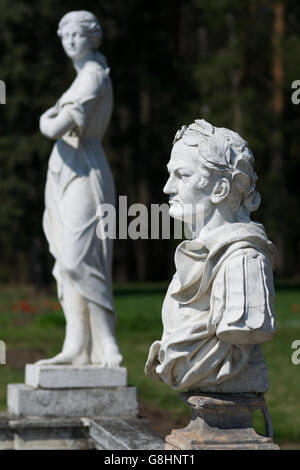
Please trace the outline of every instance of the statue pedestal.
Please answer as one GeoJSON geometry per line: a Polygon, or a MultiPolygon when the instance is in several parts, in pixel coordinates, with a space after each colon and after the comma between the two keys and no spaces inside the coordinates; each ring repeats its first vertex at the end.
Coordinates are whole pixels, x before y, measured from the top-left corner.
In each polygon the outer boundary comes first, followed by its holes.
{"type": "Polygon", "coordinates": [[[148,450],[157,449],[162,450],[164,445],[163,439],[158,436],[149,428],[147,420],[138,417],[138,411],[137,392],[136,388],[127,386],[127,368],[102,368],[98,366],[47,365],[27,364],[25,371],[25,384],[8,384],[8,413],[0,415],[0,450],[8,449],[13,450],[75,450],[90,449],[113,450],[148,450]]]}
{"type": "Polygon", "coordinates": [[[186,428],[178,430],[173,430],[170,435],[166,436],[166,442],[165,449],[170,450],[279,450],[279,446],[275,445],[272,439],[272,429],[271,422],[269,418],[263,394],[254,395],[240,394],[209,394],[197,395],[193,392],[180,393],[180,398],[186,402],[190,407],[192,411],[192,419],[186,428]],[[257,410],[261,410],[264,416],[267,430],[269,437],[258,434],[253,428],[252,423],[252,415],[257,410]]]}
{"type": "Polygon", "coordinates": [[[127,386],[127,368],[102,368],[98,366],[46,365],[28,364],[26,368],[25,377],[25,384],[8,384],[8,413],[0,415],[0,449],[25,450],[104,449],[108,450],[131,449],[163,449],[163,440],[155,435],[149,428],[147,421],[138,417],[137,388],[127,386]]]}
{"type": "Polygon", "coordinates": [[[137,417],[138,407],[135,387],[126,387],[126,369],[122,368],[107,369],[96,366],[46,365],[27,364],[25,375],[25,384],[8,384],[8,412],[17,417],[33,416],[66,417],[85,417],[94,416],[117,417],[137,417]]]}
{"type": "Polygon", "coordinates": [[[74,365],[49,365],[27,364],[25,370],[25,384],[35,388],[52,389],[88,388],[107,387],[124,387],[127,383],[127,369],[123,367],[111,368],[102,368],[96,365],[72,366],[74,365]]]}

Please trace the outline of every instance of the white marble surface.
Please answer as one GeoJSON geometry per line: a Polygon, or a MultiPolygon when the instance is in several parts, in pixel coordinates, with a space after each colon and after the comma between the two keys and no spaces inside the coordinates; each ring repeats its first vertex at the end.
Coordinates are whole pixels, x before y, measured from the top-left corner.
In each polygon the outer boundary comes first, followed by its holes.
{"type": "Polygon", "coordinates": [[[96,231],[98,220],[96,213],[100,203],[115,204],[115,184],[102,143],[102,139],[110,120],[113,104],[113,94],[109,68],[105,58],[97,49],[102,36],[101,28],[94,14],[84,11],[75,11],[67,14],[60,21],[58,31],[65,53],[72,61],[76,74],[74,81],[54,105],[40,117],[40,130],[47,137],[56,141],[50,156],[45,193],[45,208],[43,225],[51,254],[55,257],[54,275],[57,281],[59,298],[66,317],[66,334],[62,351],[54,357],[40,362],[46,364],[98,364],[104,367],[119,367],[122,359],[115,336],[115,316],[112,289],[112,240],[108,239],[99,240],[96,231]]]}
{"type": "Polygon", "coordinates": [[[168,167],[170,176],[163,191],[169,195],[170,215],[188,224],[193,239],[183,241],[177,248],[175,254],[175,274],[169,286],[162,309],[163,337],[152,344],[145,368],[147,376],[164,382],[179,390],[196,390],[217,393],[265,392],[268,387],[268,375],[261,349],[260,343],[271,340],[276,330],[274,307],[273,269],[275,260],[275,248],[266,236],[263,226],[250,220],[250,213],[260,205],[260,196],[255,187],[257,177],[254,170],[254,158],[246,142],[236,133],[227,129],[215,127],[203,120],[199,120],[188,127],[184,126],[176,135],[168,167]]]}
{"type": "Polygon", "coordinates": [[[75,366],[71,365],[47,365],[27,364],[25,368],[25,384],[35,388],[54,389],[82,388],[84,384],[84,388],[105,387],[113,387],[126,386],[127,382],[127,369],[123,367],[113,368],[105,368],[94,365],[75,366]]]}

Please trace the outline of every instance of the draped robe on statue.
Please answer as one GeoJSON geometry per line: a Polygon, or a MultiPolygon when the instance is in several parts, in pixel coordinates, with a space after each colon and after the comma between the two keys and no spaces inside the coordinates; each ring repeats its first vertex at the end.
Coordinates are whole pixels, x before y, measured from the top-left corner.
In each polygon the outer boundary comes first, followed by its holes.
{"type": "Polygon", "coordinates": [[[197,390],[205,392],[222,393],[265,392],[268,387],[267,369],[263,357],[260,344],[271,339],[276,330],[273,306],[274,293],[272,272],[274,267],[275,249],[272,243],[268,240],[262,225],[253,222],[227,224],[210,231],[204,228],[198,239],[184,241],[177,248],[175,255],[176,272],[169,286],[162,309],[163,335],[161,341],[155,341],[151,346],[145,370],[147,375],[154,379],[164,381],[177,390],[197,390]]]}
{"type": "Polygon", "coordinates": [[[110,120],[113,102],[112,87],[105,59],[101,56],[104,63],[87,62],[71,86],[61,97],[54,108],[58,112],[63,108],[69,112],[74,122],[74,127],[55,143],[49,161],[45,194],[45,207],[43,226],[50,247],[50,251],[56,260],[53,273],[57,281],[59,298],[63,303],[63,274],[67,273],[72,280],[75,289],[84,299],[114,312],[111,275],[112,253],[112,239],[101,240],[97,237],[96,230],[98,221],[96,213],[100,203],[109,203],[115,205],[115,188],[113,178],[101,141],[110,120]]]}

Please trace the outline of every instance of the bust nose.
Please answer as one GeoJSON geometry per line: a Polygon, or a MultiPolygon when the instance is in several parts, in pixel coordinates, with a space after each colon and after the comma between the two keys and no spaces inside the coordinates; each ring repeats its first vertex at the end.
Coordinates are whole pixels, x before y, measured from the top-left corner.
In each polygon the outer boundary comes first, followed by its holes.
{"type": "Polygon", "coordinates": [[[173,194],[177,192],[175,183],[175,179],[174,175],[170,175],[163,189],[163,192],[166,194],[173,194]]]}
{"type": "Polygon", "coordinates": [[[68,46],[74,46],[75,42],[75,38],[73,34],[72,34],[68,36],[67,42],[68,46]]]}
{"type": "Polygon", "coordinates": [[[69,48],[70,47],[74,47],[74,40],[71,38],[68,39],[64,41],[64,45],[69,48]]]}

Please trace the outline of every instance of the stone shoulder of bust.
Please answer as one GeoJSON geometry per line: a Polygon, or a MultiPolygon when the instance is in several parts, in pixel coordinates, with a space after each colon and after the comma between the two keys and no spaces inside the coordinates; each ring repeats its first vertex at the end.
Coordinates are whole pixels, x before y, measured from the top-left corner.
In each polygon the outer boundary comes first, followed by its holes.
{"type": "Polygon", "coordinates": [[[274,291],[271,260],[266,254],[253,248],[241,248],[226,260],[220,269],[213,283],[211,299],[212,324],[216,324],[216,336],[221,340],[227,343],[238,344],[256,344],[271,340],[276,330],[274,307],[274,291]]]}

